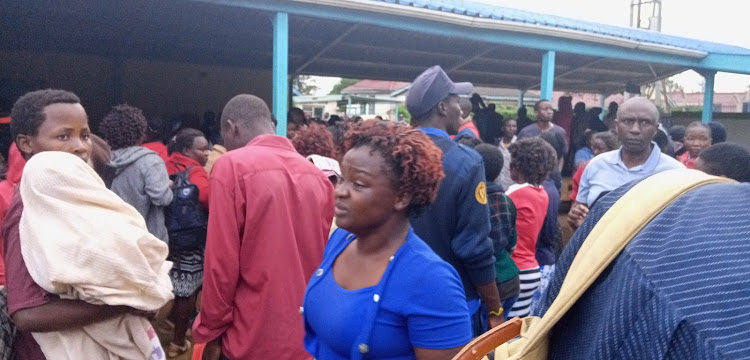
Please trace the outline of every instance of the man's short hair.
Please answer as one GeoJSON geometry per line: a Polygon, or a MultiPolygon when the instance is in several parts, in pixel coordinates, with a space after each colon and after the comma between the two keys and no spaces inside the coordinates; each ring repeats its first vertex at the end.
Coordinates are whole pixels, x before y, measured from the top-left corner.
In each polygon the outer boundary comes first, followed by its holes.
{"type": "Polygon", "coordinates": [[[499,148],[490,144],[483,143],[476,146],[474,150],[478,152],[482,158],[484,163],[486,180],[490,182],[494,181],[499,175],[504,165],[504,160],[503,155],[499,148]]]}
{"type": "Polygon", "coordinates": [[[709,174],[719,176],[724,176],[740,182],[750,182],[750,149],[737,144],[729,142],[718,143],[705,149],[699,154],[699,158],[703,164],[704,171],[709,174]]]}
{"type": "Polygon", "coordinates": [[[263,123],[270,127],[273,123],[271,113],[267,105],[263,100],[256,96],[248,94],[239,94],[229,100],[222,112],[221,122],[223,125],[226,121],[231,120],[235,123],[242,123],[250,127],[263,123]]]}
{"type": "Polygon", "coordinates": [[[727,140],[727,132],[725,127],[721,122],[712,121],[708,123],[709,128],[710,127],[712,139],[712,144],[716,144],[724,142],[727,140]]]}
{"type": "Polygon", "coordinates": [[[39,128],[46,118],[44,112],[44,108],[50,105],[59,103],[68,104],[80,104],[80,100],[78,96],[69,91],[54,89],[45,89],[26,93],[15,102],[11,111],[11,121],[10,126],[11,134],[14,140],[19,134],[36,136],[39,128]]]}
{"type": "Polygon", "coordinates": [[[125,104],[114,106],[103,119],[99,127],[99,132],[103,139],[107,141],[113,150],[140,145],[146,133],[147,127],[147,121],[142,111],[138,108],[125,104]]]}
{"type": "Polygon", "coordinates": [[[551,102],[550,100],[542,99],[538,101],[534,104],[534,107],[533,107],[535,111],[539,111],[539,108],[542,103],[547,102],[551,102]]]}

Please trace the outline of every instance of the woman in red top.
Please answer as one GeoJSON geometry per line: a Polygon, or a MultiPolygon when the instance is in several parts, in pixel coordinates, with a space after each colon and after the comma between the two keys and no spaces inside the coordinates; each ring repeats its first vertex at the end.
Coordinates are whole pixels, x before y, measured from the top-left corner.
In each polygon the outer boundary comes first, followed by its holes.
{"type": "MultiPolygon", "coordinates": [[[[196,294],[203,281],[203,271],[204,249],[174,253],[170,251],[168,259],[174,263],[170,275],[173,284],[175,297],[174,305],[170,318],[174,323],[174,337],[168,348],[168,357],[175,357],[189,350],[191,345],[185,338],[187,330],[190,325],[190,319],[195,310],[196,302],[196,294]]],[[[195,129],[187,128],[180,131],[170,140],[169,149],[170,155],[166,164],[167,170],[170,175],[189,169],[189,181],[199,188],[199,202],[208,210],[209,187],[208,175],[203,166],[207,163],[209,151],[209,143],[201,131],[195,129]]]]}

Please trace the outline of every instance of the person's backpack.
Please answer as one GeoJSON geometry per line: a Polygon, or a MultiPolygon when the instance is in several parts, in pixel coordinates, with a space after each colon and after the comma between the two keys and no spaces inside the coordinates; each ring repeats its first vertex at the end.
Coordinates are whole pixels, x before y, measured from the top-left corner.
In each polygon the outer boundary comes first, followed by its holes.
{"type": "Polygon", "coordinates": [[[199,201],[199,191],[198,187],[189,181],[190,171],[194,166],[189,166],[188,168],[180,172],[171,175],[170,178],[174,183],[172,189],[174,195],[172,203],[165,208],[165,223],[168,231],[170,252],[182,252],[189,251],[201,248],[205,246],[207,227],[207,215],[199,201]]]}

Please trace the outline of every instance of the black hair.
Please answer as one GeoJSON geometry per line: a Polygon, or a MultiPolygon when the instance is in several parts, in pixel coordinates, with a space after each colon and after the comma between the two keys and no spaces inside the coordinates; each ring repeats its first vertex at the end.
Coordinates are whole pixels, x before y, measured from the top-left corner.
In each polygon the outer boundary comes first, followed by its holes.
{"type": "Polygon", "coordinates": [[[179,152],[182,153],[193,146],[195,139],[201,137],[205,137],[204,133],[199,130],[191,128],[184,128],[179,131],[171,138],[167,147],[168,151],[170,155],[175,152],[179,152]]]}
{"type": "Polygon", "coordinates": [[[691,122],[686,128],[685,131],[686,133],[687,129],[694,128],[699,127],[697,128],[702,128],[706,130],[711,134],[713,133],[712,128],[708,125],[700,121],[693,121],[695,122],[691,122]]]}
{"type": "Polygon", "coordinates": [[[78,96],[69,91],[53,89],[47,89],[29,92],[20,97],[12,107],[10,129],[13,140],[20,134],[34,136],[38,134],[39,127],[46,119],[44,112],[45,107],[54,104],[80,104],[80,100],[78,96]]]}
{"type": "Polygon", "coordinates": [[[712,139],[712,144],[716,144],[724,142],[727,140],[727,133],[726,129],[722,123],[714,121],[708,123],[709,128],[710,126],[712,139]]]}
{"type": "Polygon", "coordinates": [[[462,135],[456,139],[456,142],[463,145],[473,148],[483,143],[483,141],[473,136],[469,135],[462,135]]]}
{"type": "Polygon", "coordinates": [[[113,106],[111,111],[104,117],[99,127],[99,131],[102,138],[110,145],[113,150],[140,145],[145,136],[147,125],[147,121],[142,111],[138,108],[125,104],[113,106]]]}
{"type": "Polygon", "coordinates": [[[616,113],[619,107],[618,103],[614,101],[613,101],[608,104],[608,110],[611,114],[612,112],[616,113]]]}
{"type": "Polygon", "coordinates": [[[555,151],[550,144],[538,137],[531,138],[523,138],[511,144],[508,148],[511,155],[511,162],[510,167],[516,169],[522,174],[527,182],[533,185],[540,185],[556,167],[557,163],[555,151]]]}
{"type": "Polygon", "coordinates": [[[686,131],[686,127],[682,125],[674,125],[670,127],[669,131],[669,135],[670,137],[673,141],[682,142],[684,141],[684,139],[686,131]]]}
{"type": "Polygon", "coordinates": [[[669,136],[665,132],[658,128],[655,135],[653,140],[664,154],[673,157],[675,156],[673,147],[670,142],[669,136]]]}
{"type": "Polygon", "coordinates": [[[551,102],[550,100],[542,99],[538,101],[534,104],[534,107],[533,107],[535,111],[539,111],[539,106],[544,102],[551,102]]]}
{"type": "Polygon", "coordinates": [[[153,116],[148,119],[147,123],[146,136],[146,142],[158,142],[165,143],[165,121],[161,117],[153,116]]]}
{"type": "Polygon", "coordinates": [[[330,115],[328,122],[328,126],[334,126],[341,122],[342,120],[340,116],[333,114],[335,115],[330,115]]]}
{"type": "Polygon", "coordinates": [[[606,145],[608,149],[613,150],[617,149],[619,147],[617,138],[612,132],[608,131],[604,131],[602,132],[598,132],[593,135],[593,139],[598,139],[602,141],[606,145]]]}
{"type": "Polygon", "coordinates": [[[293,115],[299,116],[302,120],[301,121],[298,125],[307,125],[307,120],[305,116],[305,114],[303,110],[297,107],[292,107],[288,112],[288,122],[292,122],[294,121],[290,121],[295,117],[293,115]]]}
{"type": "Polygon", "coordinates": [[[473,149],[478,152],[482,158],[484,163],[486,181],[490,182],[495,180],[499,175],[504,165],[504,159],[502,153],[497,146],[495,146],[488,144],[479,144],[473,149]]]}
{"type": "Polygon", "coordinates": [[[733,179],[740,182],[750,182],[750,150],[743,146],[729,142],[723,142],[709,147],[705,149],[699,154],[699,158],[703,165],[705,172],[712,175],[723,176],[733,179]]]}

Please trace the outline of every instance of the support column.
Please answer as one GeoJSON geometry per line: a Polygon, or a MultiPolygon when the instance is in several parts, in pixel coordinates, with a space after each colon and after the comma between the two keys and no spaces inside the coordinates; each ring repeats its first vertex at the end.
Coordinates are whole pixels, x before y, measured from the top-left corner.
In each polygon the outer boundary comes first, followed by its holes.
{"type": "Polygon", "coordinates": [[[701,73],[705,80],[704,99],[702,115],[702,123],[708,123],[712,121],[713,112],[714,94],[714,86],[716,71],[706,71],[701,73]]]}
{"type": "Polygon", "coordinates": [[[606,95],[604,93],[600,93],[599,95],[600,97],[599,106],[602,110],[602,111],[599,115],[600,120],[603,120],[604,116],[605,104],[606,95]]]}
{"type": "Polygon", "coordinates": [[[524,107],[524,98],[526,90],[519,90],[518,104],[518,108],[521,108],[523,105],[524,107]]]}
{"type": "Polygon", "coordinates": [[[554,86],[555,60],[555,51],[548,51],[543,54],[542,60],[542,68],[540,92],[540,99],[552,101],[552,94],[554,86]]]}
{"type": "Polygon", "coordinates": [[[288,41],[289,33],[287,13],[279,12],[274,15],[273,22],[273,98],[272,111],[277,120],[278,124],[276,130],[276,134],[282,136],[286,136],[287,126],[287,114],[289,98],[288,59],[288,41]]]}

